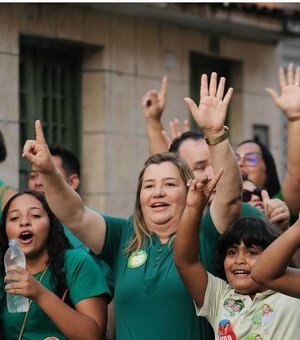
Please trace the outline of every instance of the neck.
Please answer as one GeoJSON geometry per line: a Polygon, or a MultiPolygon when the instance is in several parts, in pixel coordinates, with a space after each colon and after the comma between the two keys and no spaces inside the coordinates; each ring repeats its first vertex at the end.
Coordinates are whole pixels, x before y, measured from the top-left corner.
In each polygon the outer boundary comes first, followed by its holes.
{"type": "Polygon", "coordinates": [[[163,244],[169,241],[170,236],[177,232],[177,228],[172,226],[167,228],[161,228],[161,226],[157,226],[153,227],[148,227],[148,229],[151,233],[155,233],[163,244]]]}
{"type": "Polygon", "coordinates": [[[26,270],[27,270],[32,274],[38,273],[39,272],[43,270],[47,267],[48,255],[47,258],[41,257],[43,258],[38,259],[34,258],[35,259],[27,258],[26,259],[26,270]]]}

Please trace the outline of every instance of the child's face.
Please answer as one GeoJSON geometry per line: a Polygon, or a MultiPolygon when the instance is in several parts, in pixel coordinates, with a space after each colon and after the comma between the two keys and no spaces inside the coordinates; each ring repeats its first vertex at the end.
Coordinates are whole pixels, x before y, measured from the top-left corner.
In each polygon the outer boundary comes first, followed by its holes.
{"type": "Polygon", "coordinates": [[[246,247],[246,245],[242,242],[238,245],[236,244],[229,248],[226,255],[224,263],[224,267],[227,279],[230,285],[238,292],[242,294],[253,296],[258,292],[262,292],[266,289],[251,279],[250,274],[252,268],[263,250],[261,247],[257,246],[246,247]]]}

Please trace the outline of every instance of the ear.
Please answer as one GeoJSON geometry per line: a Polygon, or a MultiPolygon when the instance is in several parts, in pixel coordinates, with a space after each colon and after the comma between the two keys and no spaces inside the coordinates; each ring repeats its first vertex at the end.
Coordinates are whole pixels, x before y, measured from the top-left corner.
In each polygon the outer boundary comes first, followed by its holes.
{"type": "Polygon", "coordinates": [[[77,174],[73,174],[69,176],[69,181],[68,181],[70,186],[75,190],[77,190],[77,188],[78,188],[80,184],[80,180],[78,175],[77,174]]]}

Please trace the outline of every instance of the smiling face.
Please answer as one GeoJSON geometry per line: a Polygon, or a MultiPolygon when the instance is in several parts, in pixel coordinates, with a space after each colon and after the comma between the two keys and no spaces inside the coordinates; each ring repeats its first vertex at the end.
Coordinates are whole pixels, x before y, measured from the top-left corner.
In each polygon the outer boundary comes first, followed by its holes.
{"type": "Polygon", "coordinates": [[[241,173],[253,182],[258,187],[264,187],[266,180],[266,166],[264,161],[262,155],[260,148],[257,144],[249,142],[250,143],[245,143],[240,145],[236,148],[235,153],[237,156],[238,165],[239,165],[241,173]],[[247,161],[247,156],[251,158],[247,161]]]}
{"type": "Polygon", "coordinates": [[[50,225],[49,217],[42,204],[37,198],[29,194],[24,194],[17,197],[11,202],[6,219],[6,231],[8,240],[15,239],[19,241],[21,247],[25,254],[27,259],[40,258],[48,258],[47,242],[50,225]]]}
{"type": "Polygon", "coordinates": [[[152,164],[147,167],[143,175],[142,184],[140,195],[140,202],[145,222],[147,229],[154,232],[169,231],[174,231],[177,227],[179,219],[181,216],[186,204],[187,187],[177,167],[172,162],[167,161],[159,164],[152,164]]]}
{"type": "Polygon", "coordinates": [[[265,290],[265,288],[254,281],[250,276],[251,271],[255,263],[263,250],[261,247],[255,245],[248,247],[242,242],[239,244],[235,244],[228,248],[224,262],[224,266],[226,277],[230,285],[238,292],[242,294],[250,295],[252,298],[257,292],[261,292],[265,290]]]}

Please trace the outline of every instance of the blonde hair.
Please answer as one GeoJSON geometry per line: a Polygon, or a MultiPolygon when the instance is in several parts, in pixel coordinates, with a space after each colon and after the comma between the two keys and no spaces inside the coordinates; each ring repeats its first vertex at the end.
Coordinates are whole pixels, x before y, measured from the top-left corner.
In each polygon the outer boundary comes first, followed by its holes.
{"type": "Polygon", "coordinates": [[[145,171],[150,165],[155,164],[160,164],[166,162],[170,162],[177,167],[185,184],[190,179],[194,179],[194,174],[185,161],[180,158],[177,154],[168,152],[158,153],[150,156],[146,161],[143,168],[140,173],[138,180],[137,192],[136,195],[135,208],[133,217],[134,221],[134,236],[130,241],[125,251],[126,255],[139,250],[143,244],[146,238],[148,238],[151,245],[151,236],[147,228],[142,211],[140,200],[140,195],[142,187],[143,179],[145,171]]]}

